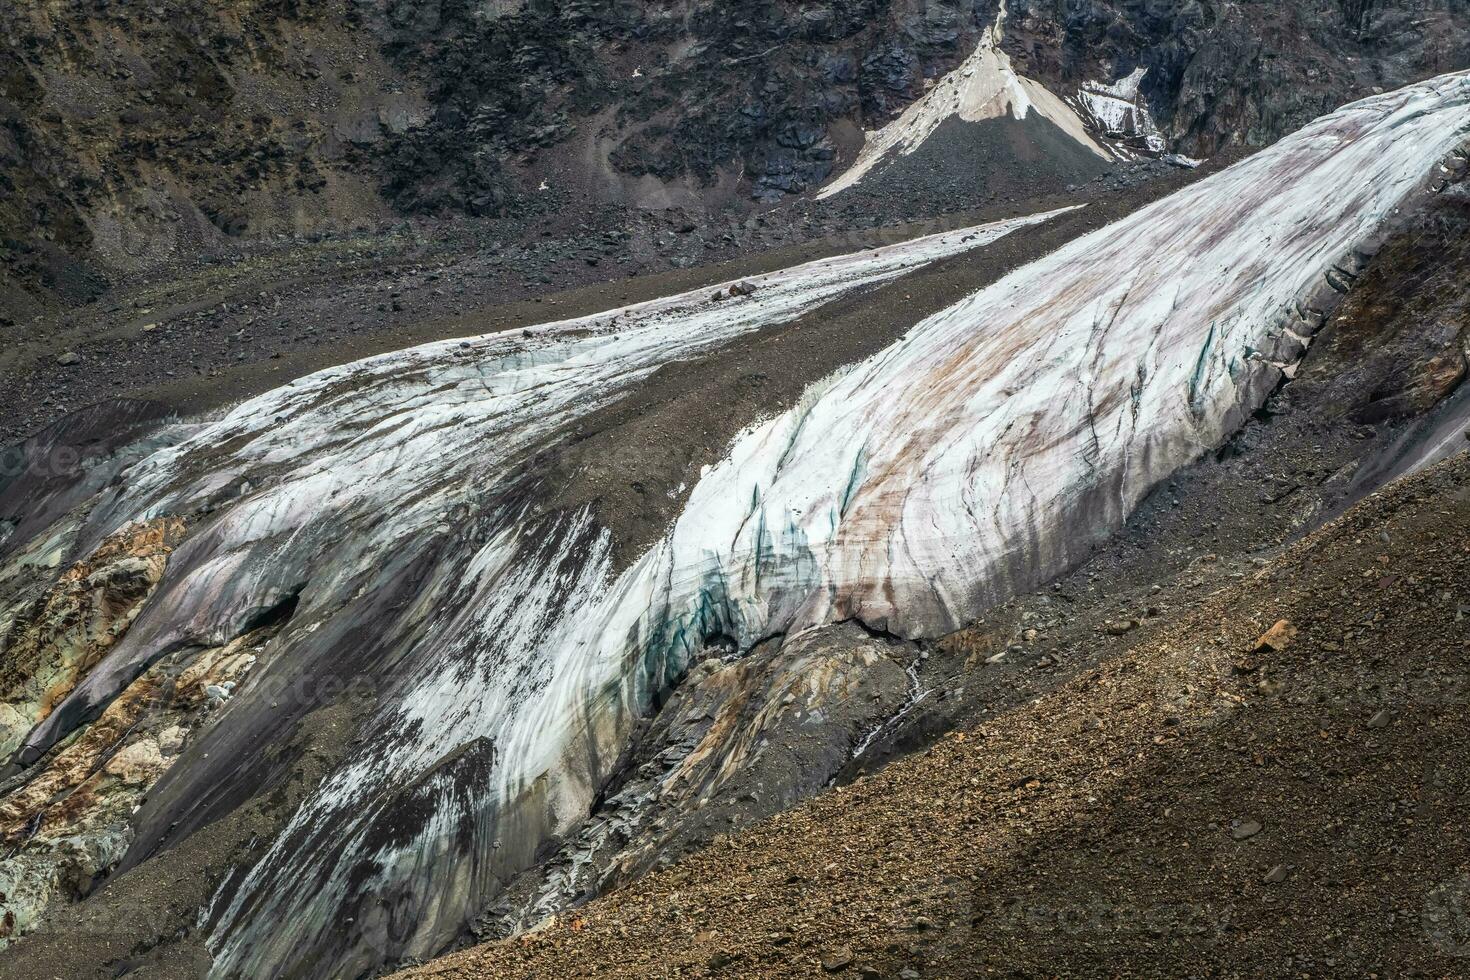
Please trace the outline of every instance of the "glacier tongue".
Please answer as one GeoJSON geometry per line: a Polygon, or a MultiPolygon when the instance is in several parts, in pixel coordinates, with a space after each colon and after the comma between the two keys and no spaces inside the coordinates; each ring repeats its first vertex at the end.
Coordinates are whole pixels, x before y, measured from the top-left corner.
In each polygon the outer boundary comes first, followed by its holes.
{"type": "MultiPolygon", "coordinates": [[[[334,776],[296,822],[317,826],[326,814],[350,811],[347,852],[379,869],[373,892],[449,870],[444,843],[468,823],[487,838],[525,832],[547,813],[578,814],[635,715],[710,642],[732,637],[743,650],[765,637],[852,617],[908,635],[936,634],[958,626],[994,599],[1058,572],[1116,526],[1151,486],[1226,438],[1280,380],[1330,306],[1334,265],[1375,234],[1470,128],[1470,77],[1461,74],[1354,104],[1242,163],[1057,251],[921,323],[895,346],[812,387],[796,408],[748,430],[699,482],[669,534],[615,580],[605,581],[606,542],[576,514],[539,529],[528,548],[524,518],[507,522],[504,541],[481,550],[460,600],[435,613],[447,633],[479,634],[475,656],[443,659],[413,677],[360,758],[334,776]],[[439,786],[428,827],[384,842],[367,829],[386,816],[369,805],[385,784],[414,778],[478,732],[495,744],[482,787],[439,786]],[[414,740],[386,755],[382,748],[409,731],[414,740]]],[[[337,871],[323,898],[288,887],[304,861],[336,859],[341,846],[294,847],[290,832],[244,885],[219,925],[223,965],[262,966],[258,898],[271,894],[270,928],[318,921],[359,872],[337,871]]],[[[484,867],[482,851],[471,867],[453,866],[455,884],[484,867]]]]}
{"type": "Polygon", "coordinates": [[[165,651],[225,639],[290,597],[295,616],[202,739],[149,796],[141,842],[218,817],[233,779],[260,786],[282,776],[258,750],[262,732],[313,724],[322,696],[280,699],[269,679],[312,685],[324,677],[369,679],[376,705],[355,721],[346,753],[254,866],[228,882],[204,918],[219,975],[350,975],[446,946],[507,875],[533,862],[538,844],[580,820],[637,718],[710,642],[739,645],[850,617],[909,636],[938,634],[966,622],[992,600],[1055,575],[1116,527],[1153,484],[1222,442],[1296,363],[1353,270],[1352,250],[1371,242],[1470,130],[1470,74],[1456,74],[1348,106],[1234,167],[1072,243],[922,322],[896,345],[813,386],[793,409],[749,427],[699,480],[672,528],[624,572],[613,574],[609,537],[588,511],[541,513],[534,458],[562,441],[577,418],[621,395],[667,360],[691,356],[932,258],[986,243],[1043,215],[775,273],[743,300],[707,303],[707,291],[515,334],[436,344],[327,371],[251,401],[137,465],[126,488],[106,491],[83,529],[82,549],[131,520],[175,513],[199,522],[132,631],[28,740],[20,761],[31,762],[165,651]]]}
{"type": "Polygon", "coordinates": [[[1470,76],[1459,74],[1351,105],[1239,164],[1063,248],[922,322],[894,347],[814,387],[799,408],[750,431],[697,487],[671,535],[649,558],[655,579],[668,582],[676,633],[687,635],[713,619],[741,641],[852,617],[908,636],[955,629],[986,604],[1056,573],[1117,526],[1153,484],[1222,442],[1296,363],[1354,266],[1353,248],[1371,241],[1406,197],[1423,189],[1440,160],[1464,140],[1470,123],[1470,76]]]}
{"type": "Polygon", "coordinates": [[[791,321],[830,301],[1047,220],[1056,211],[943,233],[570,321],[403,351],[324,371],[247,402],[208,424],[178,427],[99,498],[76,537],[75,552],[88,555],[116,529],[160,514],[184,516],[196,527],[175,552],[157,592],[127,634],[25,741],[16,762],[31,766],[165,656],[226,643],[275,610],[292,609],[289,627],[263,651],[258,671],[222,705],[188,758],[148,794],[133,862],[228,812],[237,788],[268,787],[291,771],[290,752],[277,761],[258,747],[334,723],[321,707],[366,691],[345,756],[249,875],[217,898],[203,924],[214,931],[220,975],[273,975],[284,969],[350,976],[406,955],[428,955],[454,939],[503,878],[529,864],[541,839],[579,817],[649,695],[679,670],[598,660],[577,631],[610,595],[609,537],[586,510],[542,515],[544,460],[575,437],[578,420],[627,394],[663,364],[703,356],[747,333],[791,321]],[[558,768],[572,732],[580,733],[580,758],[558,768]]]}

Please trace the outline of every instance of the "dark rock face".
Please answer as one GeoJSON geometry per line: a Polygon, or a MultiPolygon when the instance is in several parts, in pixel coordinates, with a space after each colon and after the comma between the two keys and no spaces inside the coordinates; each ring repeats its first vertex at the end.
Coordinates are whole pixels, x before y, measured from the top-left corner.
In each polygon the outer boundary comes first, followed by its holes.
{"type": "MultiPolygon", "coordinates": [[[[732,11],[706,6],[527,5],[510,14],[482,19],[462,6],[394,0],[388,20],[401,28],[392,44],[435,77],[437,114],[427,127],[402,136],[390,157],[394,199],[405,206],[497,206],[506,192],[488,151],[531,154],[588,126],[607,131],[612,166],[622,173],[711,184],[721,172],[739,173],[762,198],[806,191],[828,178],[840,153],[838,134],[880,127],[969,52],[1000,9],[994,0],[910,5],[872,0],[797,7],[763,4],[732,11]],[[445,175],[425,171],[425,162],[446,163],[471,189],[450,191],[445,175]]],[[[1470,12],[1467,0],[1306,0],[1294,3],[1157,0],[1153,2],[1017,0],[1009,5],[1004,46],[1019,66],[1065,96],[1087,78],[1110,82],[1140,67],[1148,69],[1142,94],[1177,150],[1202,156],[1239,144],[1262,145],[1355,97],[1463,66],[1470,58],[1470,41],[1458,26],[1470,12]]]]}
{"type": "MultiPolygon", "coordinates": [[[[6,4],[0,16],[0,283],[32,289],[37,305],[55,297],[72,304],[95,296],[111,277],[194,249],[213,240],[308,231],[330,218],[373,211],[373,181],[354,175],[357,142],[377,139],[379,114],[394,101],[374,46],[360,43],[351,4],[254,0],[225,7],[197,0],[125,5],[68,0],[57,4],[6,4]]],[[[11,294],[0,306],[17,323],[32,305],[11,294]]]]}
{"type": "MultiPolygon", "coordinates": [[[[628,184],[679,189],[684,202],[774,201],[817,188],[853,156],[865,130],[879,128],[967,55],[1000,12],[999,0],[841,0],[813,5],[658,2],[395,0],[315,4],[262,0],[222,7],[196,0],[149,6],[67,0],[57,5],[11,4],[0,15],[0,270],[10,295],[0,306],[0,327],[22,322],[47,305],[84,303],[117,277],[215,244],[341,228],[398,214],[536,214],[621,195],[628,184]]],[[[1009,0],[1003,46],[1019,70],[1068,97],[1086,80],[1109,82],[1145,67],[1142,96],[1172,148],[1198,157],[1240,144],[1260,146],[1355,97],[1470,64],[1470,0],[1148,0],[1009,0]]]]}
{"type": "Polygon", "coordinates": [[[396,139],[388,154],[389,194],[407,208],[462,207],[478,212],[503,206],[507,191],[499,168],[509,159],[525,164],[544,148],[571,138],[608,138],[610,164],[623,174],[711,184],[720,172],[741,173],[756,193],[798,193],[819,184],[831,172],[836,152],[829,130],[834,122],[886,120],[922,92],[922,83],[966,55],[993,14],[989,0],[934,2],[921,11],[881,0],[815,6],[675,4],[618,5],[585,3],[505,5],[486,16],[472,4],[390,0],[381,25],[402,65],[427,72],[436,113],[429,125],[396,139]]]}
{"type": "Polygon", "coordinates": [[[383,36],[385,48],[407,73],[421,72],[428,78],[428,96],[436,111],[428,124],[394,135],[383,154],[385,196],[406,212],[460,211],[475,215],[502,213],[515,189],[506,166],[515,157],[527,163],[540,148],[559,142],[571,132],[567,103],[591,110],[601,74],[593,45],[600,25],[587,4],[494,4],[484,17],[478,4],[452,1],[388,0],[380,6],[375,30],[383,36]]]}
{"type": "Polygon", "coordinates": [[[1011,0],[1006,45],[1020,68],[1064,93],[1085,79],[1116,80],[1140,66],[1149,69],[1141,87],[1153,114],[1178,151],[1206,156],[1233,145],[1261,146],[1352,99],[1470,64],[1470,39],[1464,29],[1470,9],[1466,0],[1259,0],[1227,3],[1216,0],[1083,0],[1011,0]]]}
{"type": "Polygon", "coordinates": [[[758,5],[733,18],[717,16],[714,9],[691,20],[693,46],[686,57],[670,63],[622,112],[625,119],[639,119],[645,107],[672,106],[671,118],[630,134],[613,158],[615,165],[672,178],[680,167],[706,181],[720,167],[741,168],[756,191],[800,192],[818,185],[831,173],[836,152],[829,129],[838,119],[860,124],[886,120],[922,93],[924,77],[936,77],[970,52],[987,19],[986,2],[935,3],[920,11],[894,3],[865,2],[824,5],[814,8],[758,5]]]}

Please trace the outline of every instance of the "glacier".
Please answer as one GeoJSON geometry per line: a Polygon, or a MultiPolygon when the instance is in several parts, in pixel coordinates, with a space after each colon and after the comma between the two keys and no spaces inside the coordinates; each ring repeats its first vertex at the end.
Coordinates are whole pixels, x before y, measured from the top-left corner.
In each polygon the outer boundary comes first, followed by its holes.
{"type": "Polygon", "coordinates": [[[127,635],[53,713],[27,734],[13,766],[33,766],[166,652],[226,643],[284,604],[293,610],[288,624],[139,811],[139,861],[170,827],[181,837],[238,803],[237,785],[270,785],[279,763],[257,750],[263,733],[309,723],[322,698],[279,696],[326,678],[369,681],[373,704],[354,719],[350,746],[256,862],[228,878],[199,920],[215,955],[214,976],[353,975],[444,949],[510,873],[533,864],[539,844],[581,821],[637,721],[710,645],[746,650],[763,641],[850,619],[906,637],[937,636],[1077,563],[1164,478],[1222,444],[1290,373],[1399,210],[1433,189],[1439,165],[1470,136],[1470,74],[1459,73],[1351,104],[1246,160],[1069,244],[924,320],[890,348],[815,383],[792,409],[750,424],[693,486],[679,515],[654,545],[621,569],[593,509],[547,510],[537,459],[572,437],[577,419],[635,387],[662,364],[695,356],[851,292],[1046,220],[1041,214],[793,268],[754,280],[754,293],[715,304],[706,290],[589,317],[385,355],[306,377],[203,423],[179,425],[78,514],[28,533],[32,552],[68,535],[81,555],[129,523],[177,514],[192,523],[157,590],[127,635]]]}
{"type": "MultiPolygon", "coordinates": [[[[593,666],[561,633],[609,575],[611,542],[589,509],[543,516],[536,467],[576,436],[578,421],[634,390],[662,365],[705,356],[745,334],[790,322],[833,301],[1049,220],[1065,209],[936,234],[584,317],[392,353],[317,373],[237,406],[211,422],[175,424],[149,438],[137,458],[50,524],[38,519],[15,530],[6,586],[69,555],[93,555],[121,531],[177,515],[191,526],[152,597],[127,633],[30,732],[21,713],[6,715],[8,746],[22,742],[10,769],[46,769],[67,741],[126,691],[149,684],[147,670],[174,657],[237,642],[275,611],[290,609],[289,629],[256,652],[249,676],[215,705],[207,730],[147,797],[133,860],[217,818],[235,786],[270,785],[289,764],[256,757],[256,744],[321,722],[317,709],[369,683],[382,711],[364,722],[359,751],[329,779],[231,901],[217,902],[221,975],[272,974],[316,945],[330,976],[367,971],[400,956],[431,952],[454,938],[504,873],[529,865],[536,843],[586,809],[582,799],[615,755],[626,723],[640,713],[653,678],[630,693],[627,710],[586,733],[606,756],[589,758],[518,832],[504,826],[503,787],[446,807],[394,849],[374,841],[413,799],[382,798],[386,786],[463,776],[462,768],[484,761],[465,749],[493,745],[496,760],[517,760],[507,784],[528,782],[531,770],[551,771],[560,746],[532,735],[593,666]],[[374,922],[372,906],[357,913],[358,929],[340,929],[345,909],[382,894],[397,896],[393,923],[374,922]],[[477,827],[461,850],[442,846],[454,824],[477,827]],[[470,873],[460,892],[449,877],[470,873]]],[[[5,608],[28,608],[7,594],[5,608]]]]}

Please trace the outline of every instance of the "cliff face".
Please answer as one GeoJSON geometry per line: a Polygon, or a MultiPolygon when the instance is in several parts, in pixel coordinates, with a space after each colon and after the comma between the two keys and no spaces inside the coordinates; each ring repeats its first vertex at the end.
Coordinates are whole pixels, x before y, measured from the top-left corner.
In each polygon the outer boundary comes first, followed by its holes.
{"type": "Polygon", "coordinates": [[[973,50],[1004,9],[1009,18],[1003,49],[1060,95],[1073,96],[1086,81],[1115,82],[1142,67],[1141,97],[1173,149],[1201,156],[1238,144],[1263,145],[1350,99],[1463,66],[1470,52],[1462,26],[1470,5],[1463,0],[1387,3],[1364,0],[1223,3],[1206,0],[1064,2],[1060,0],[938,0],[920,5],[881,0],[793,5],[762,3],[731,12],[707,3],[498,5],[488,17],[483,7],[402,1],[389,4],[388,29],[403,64],[427,67],[436,111],[426,125],[401,137],[392,156],[394,194],[401,205],[487,207],[504,199],[507,160],[574,138],[599,148],[592,156],[621,175],[708,185],[740,177],[753,191],[801,192],[820,184],[856,145],[858,132],[882,126],[973,50]],[[451,174],[424,165],[448,163],[451,174]]]}
{"type": "MultiPolygon", "coordinates": [[[[223,7],[197,0],[141,4],[22,0],[0,12],[0,267],[16,295],[0,313],[18,323],[44,302],[86,300],[121,273],[186,256],[203,244],[348,228],[402,214],[536,212],[587,199],[706,206],[812,191],[856,154],[863,131],[879,128],[972,53],[1002,11],[998,0],[850,0],[821,4],[752,4],[734,10],[702,0],[631,3],[393,0],[315,4],[260,0],[223,7]]],[[[1137,108],[1119,134],[1137,140],[1144,109],[1170,149],[1203,156],[1237,144],[1262,145],[1348,100],[1466,65],[1468,0],[1316,0],[1222,3],[1215,0],[1009,0],[1003,48],[1023,73],[1074,101],[1083,86],[1135,78],[1125,100],[1137,108]]]]}

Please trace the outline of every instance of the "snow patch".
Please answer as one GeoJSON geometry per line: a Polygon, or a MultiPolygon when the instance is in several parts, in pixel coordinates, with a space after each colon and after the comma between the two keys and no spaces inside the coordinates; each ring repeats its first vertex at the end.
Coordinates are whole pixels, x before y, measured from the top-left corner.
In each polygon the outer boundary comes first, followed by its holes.
{"type": "Polygon", "coordinates": [[[1139,66],[1128,75],[1112,83],[1089,81],[1083,84],[1078,94],[1078,99],[1089,122],[1099,131],[1110,138],[1140,141],[1151,154],[1162,154],[1167,148],[1167,141],[1150,116],[1146,102],[1141,93],[1141,86],[1149,69],[1139,66]]]}
{"type": "Polygon", "coordinates": [[[855,185],[890,153],[911,154],[947,119],[954,117],[970,123],[1010,116],[1023,121],[1033,110],[1102,159],[1113,160],[1113,156],[1090,136],[1082,120],[1073,109],[1039,83],[1017,74],[1000,46],[1007,11],[1003,2],[994,25],[984,32],[975,51],[886,127],[865,134],[865,144],[852,166],[818,193],[818,199],[826,198],[855,185]]]}

